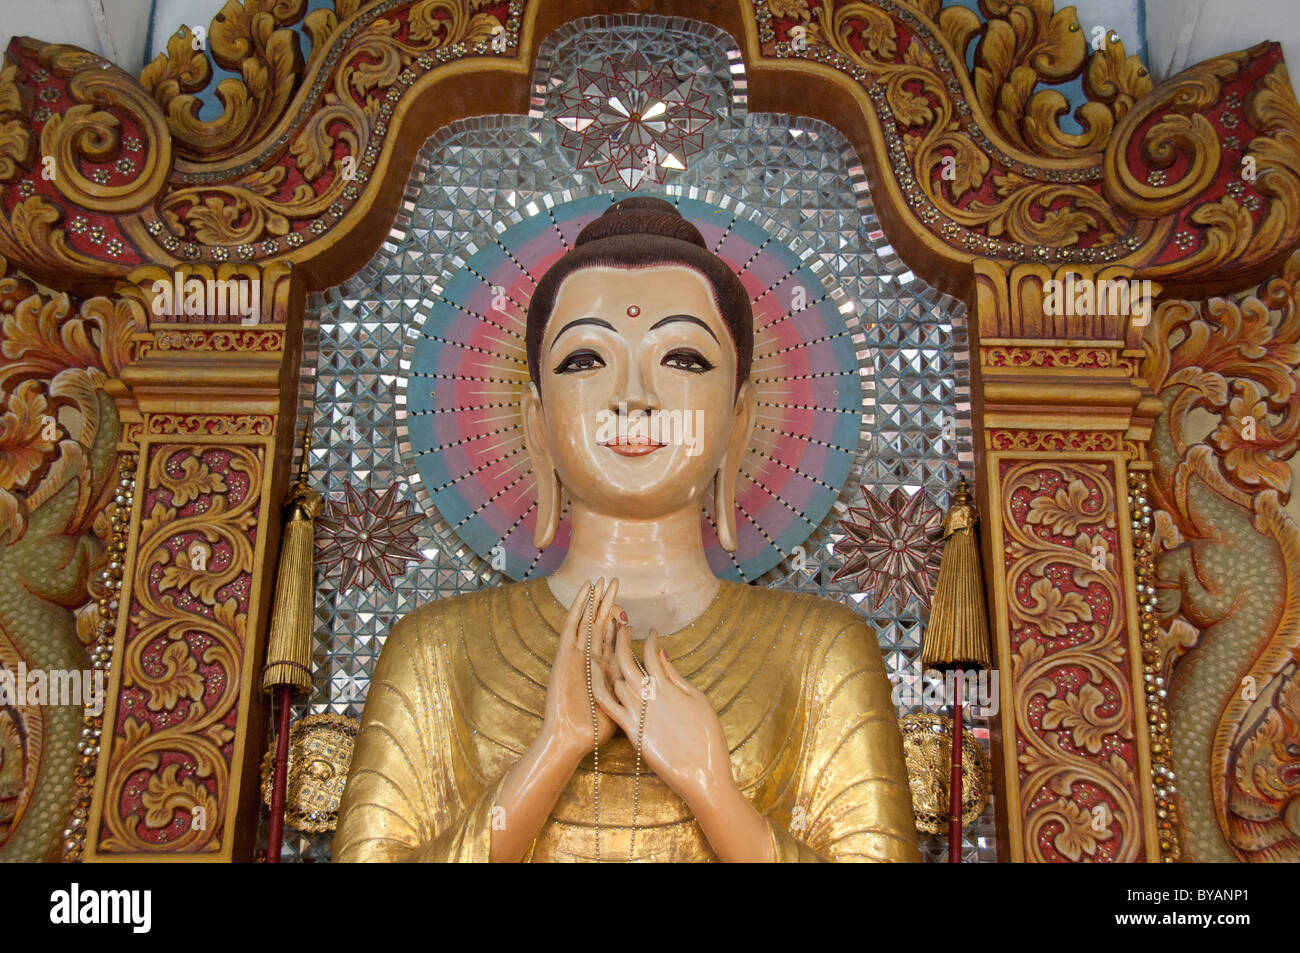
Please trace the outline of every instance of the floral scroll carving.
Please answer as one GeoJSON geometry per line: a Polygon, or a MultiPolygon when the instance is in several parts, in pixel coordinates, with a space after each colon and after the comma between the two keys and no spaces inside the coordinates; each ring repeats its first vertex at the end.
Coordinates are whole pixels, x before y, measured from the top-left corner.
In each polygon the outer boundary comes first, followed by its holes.
{"type": "MultiPolygon", "coordinates": [[[[248,246],[259,241],[272,243],[261,250],[293,249],[315,235],[307,227],[355,199],[374,166],[395,105],[418,74],[434,65],[430,52],[468,46],[486,53],[485,42],[504,25],[494,14],[478,12],[483,0],[424,0],[393,11],[391,16],[355,20],[337,70],[317,81],[327,87],[320,102],[287,137],[290,161],[263,167],[225,182],[176,187],[162,199],[158,211],[173,235],[207,246],[248,246]]],[[[253,15],[213,36],[213,54],[219,62],[235,58],[260,82],[232,88],[227,111],[208,127],[183,120],[195,111],[198,103],[191,95],[175,95],[166,101],[170,124],[178,139],[202,148],[209,133],[244,146],[252,132],[266,127],[252,122],[251,114],[263,112],[278,120],[301,76],[301,57],[296,54],[296,34],[269,26],[299,19],[306,4],[259,1],[253,15]]],[[[323,45],[360,4],[339,2],[337,11],[316,10],[307,18],[313,40],[323,45]]],[[[146,71],[145,81],[175,72],[170,59],[159,58],[146,71]]],[[[173,39],[179,63],[196,62],[187,40],[173,39]]],[[[181,73],[195,76],[193,89],[203,88],[208,70],[197,67],[181,73]]],[[[157,96],[180,89],[175,83],[154,89],[157,96]]],[[[205,162],[216,157],[211,153],[198,153],[205,162]]]]}
{"type": "Polygon", "coordinates": [[[847,73],[867,87],[883,129],[898,184],[918,218],[949,247],[1005,259],[1126,264],[1147,275],[1175,280],[1217,261],[1259,268],[1300,237],[1300,197],[1296,188],[1300,118],[1276,45],[1265,44],[1204,63],[1156,88],[1139,58],[1127,55],[1117,35],[1092,54],[1072,6],[1056,10],[1051,0],[981,0],[979,12],[933,0],[795,0],[776,4],[755,0],[761,36],[776,56],[809,59],[847,73]],[[1082,75],[1088,100],[1074,113],[1084,131],[1067,134],[1059,122],[1070,106],[1054,85],[1082,75]],[[1241,175],[1240,161],[1248,155],[1269,171],[1255,182],[1241,175]],[[801,43],[792,42],[794,28],[802,30],[801,43]],[[975,68],[964,67],[968,50],[975,68]]]}
{"type": "Polygon", "coordinates": [[[1134,107],[1121,125],[1106,156],[1106,195],[1120,208],[1140,217],[1161,219],[1160,253],[1143,272],[1154,278],[1189,269],[1207,271],[1241,259],[1260,265],[1279,248],[1293,244],[1300,208],[1300,111],[1283,65],[1271,63],[1262,46],[1251,50],[1215,58],[1169,80],[1134,107]],[[1148,164],[1136,170],[1126,157],[1139,152],[1148,164]],[[1244,162],[1256,164],[1255,176],[1241,175],[1244,162]]]}
{"type": "Polygon", "coordinates": [[[0,250],[27,265],[59,270],[73,278],[113,276],[142,261],[139,248],[140,212],[160,195],[172,167],[171,139],[160,112],[134,79],[101,58],[74,47],[15,39],[0,68],[0,184],[7,183],[13,197],[0,219],[0,250]],[[84,212],[96,216],[97,224],[90,226],[84,212]],[[26,95],[19,91],[19,74],[23,75],[26,95]]]}
{"type": "Polygon", "coordinates": [[[138,537],[126,634],[119,658],[120,678],[112,745],[102,766],[105,804],[97,847],[101,855],[169,851],[199,853],[219,851],[229,833],[224,823],[246,644],[263,460],[259,447],[162,443],[149,448],[138,537]]]}
{"type": "MultiPolygon", "coordinates": [[[[884,144],[877,161],[891,186],[882,192],[918,242],[950,265],[981,257],[1010,261],[1125,265],[1174,284],[1217,264],[1238,274],[1270,264],[1276,248],[1300,241],[1299,112],[1276,44],[1218,58],[1155,88],[1143,65],[1112,35],[1092,52],[1071,6],[1057,10],[1051,0],[981,0],[980,12],[938,0],[734,0],[735,9],[692,11],[700,16],[753,23],[760,43],[750,57],[755,89],[800,59],[809,76],[866,90],[869,120],[884,144]],[[1081,75],[1087,99],[1074,113],[1083,131],[1067,132],[1061,124],[1069,105],[1058,86],[1081,75]],[[1243,181],[1238,163],[1249,155],[1259,166],[1258,182],[1243,181]]],[[[87,280],[121,275],[142,263],[308,261],[360,224],[393,158],[391,138],[435,74],[472,56],[483,73],[516,74],[531,54],[518,46],[539,14],[539,0],[334,0],[333,8],[309,10],[305,0],[230,0],[208,29],[206,49],[182,31],[135,82],[87,55],[41,44],[12,46],[0,74],[0,184],[11,194],[0,210],[0,250],[34,266],[48,262],[87,280]],[[35,160],[44,154],[73,165],[60,186],[42,181],[35,160]],[[215,93],[224,109],[213,119],[199,119],[199,92],[215,93]],[[30,105],[47,92],[63,113],[46,115],[30,105]],[[215,81],[217,67],[238,75],[215,81]]]]}
{"type": "Polygon", "coordinates": [[[1126,595],[1117,555],[1120,550],[1114,462],[1002,460],[1000,464],[1005,536],[1002,568],[1010,613],[1014,725],[1025,859],[1037,861],[1133,861],[1143,858],[1141,807],[1134,794],[1137,763],[1131,664],[1127,651],[1126,595]]]}

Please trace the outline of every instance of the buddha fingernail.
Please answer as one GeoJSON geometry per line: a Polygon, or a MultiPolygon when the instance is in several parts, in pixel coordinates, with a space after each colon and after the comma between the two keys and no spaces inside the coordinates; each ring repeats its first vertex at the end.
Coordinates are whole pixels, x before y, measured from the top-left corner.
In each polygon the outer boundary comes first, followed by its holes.
{"type": "Polygon", "coordinates": [[[621,621],[625,623],[628,621],[628,617],[625,611],[621,611],[619,617],[621,621]]]}

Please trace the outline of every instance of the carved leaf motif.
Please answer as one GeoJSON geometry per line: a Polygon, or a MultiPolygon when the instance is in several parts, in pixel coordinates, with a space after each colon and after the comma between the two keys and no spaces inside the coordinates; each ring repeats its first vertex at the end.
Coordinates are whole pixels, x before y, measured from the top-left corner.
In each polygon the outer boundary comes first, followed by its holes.
{"type": "Polygon", "coordinates": [[[1041,578],[1030,586],[1029,595],[1034,602],[1026,614],[1046,637],[1056,637],[1066,635],[1068,626],[1083,621],[1092,621],[1093,617],[1091,608],[1081,595],[1075,592],[1062,592],[1054,587],[1049,579],[1041,578]]]}
{"type": "Polygon", "coordinates": [[[180,93],[193,93],[207,85],[211,76],[211,66],[203,51],[194,48],[193,37],[188,27],[184,27],[167,40],[167,53],[159,55],[143,69],[139,77],[141,85],[151,93],[157,103],[165,109],[180,93]]]}
{"type": "Polygon", "coordinates": [[[1053,245],[1065,245],[1074,243],[1082,235],[1095,225],[1095,220],[1086,213],[1066,207],[1044,213],[1042,227],[1037,231],[1053,245]]]}
{"type": "Polygon", "coordinates": [[[1050,770],[1055,763],[1048,759],[1042,750],[1037,747],[1028,747],[1017,758],[1025,773],[1031,775],[1043,770],[1050,770]]]}
{"type": "Polygon", "coordinates": [[[215,59],[227,69],[236,69],[241,62],[264,48],[275,32],[289,33],[293,31],[276,31],[276,25],[283,26],[297,22],[302,16],[306,0],[227,0],[219,15],[212,21],[210,31],[212,52],[215,59]]]}
{"type": "MultiPolygon", "coordinates": [[[[402,58],[390,47],[375,49],[373,55],[379,58],[377,62],[355,62],[347,70],[350,87],[362,95],[375,88],[392,86],[403,67],[402,58]]],[[[370,29],[375,30],[381,21],[376,21],[370,29]]]]}
{"type": "Polygon", "coordinates": [[[1264,221],[1259,228],[1259,241],[1274,245],[1281,244],[1280,236],[1294,228],[1296,215],[1300,213],[1300,106],[1289,82],[1285,66],[1281,64],[1262,79],[1259,90],[1247,105],[1251,121],[1266,134],[1251,140],[1250,151],[1258,160],[1260,190],[1274,197],[1264,221]]]}
{"type": "Polygon", "coordinates": [[[207,28],[207,49],[195,50],[188,28],[169,40],[167,55],[156,58],[141,74],[141,82],[165,113],[176,153],[198,161],[210,161],[216,156],[227,155],[251,143],[282,117],[304,68],[297,32],[284,28],[302,19],[306,0],[229,0],[207,28]],[[209,86],[213,61],[240,78],[228,77],[217,83],[216,94],[225,109],[215,120],[199,119],[201,103],[194,93],[209,86]]]}
{"type": "Polygon", "coordinates": [[[203,698],[204,682],[198,671],[197,663],[192,655],[188,644],[181,639],[168,645],[162,654],[161,661],[164,667],[164,674],[157,680],[150,679],[144,683],[148,695],[147,706],[150,711],[157,712],[174,708],[182,697],[197,702],[203,698]]]}
{"type": "Polygon", "coordinates": [[[226,493],[227,487],[222,476],[210,470],[208,466],[195,456],[182,456],[180,460],[181,476],[173,476],[167,467],[161,470],[159,476],[160,487],[172,491],[172,506],[181,507],[202,494],[226,493]]]}
{"type": "MultiPolygon", "coordinates": [[[[123,739],[127,748],[133,748],[148,738],[151,733],[151,728],[148,724],[133,716],[126,716],[123,725],[123,739]]],[[[156,764],[156,754],[149,763],[156,764]]]]}
{"type": "Polygon", "coordinates": [[[338,108],[339,98],[331,92],[325,98],[325,106],[308,121],[291,143],[290,152],[304,178],[310,181],[319,176],[332,159],[335,137],[330,131],[330,124],[341,117],[341,112],[338,108]]]}
{"type": "Polygon", "coordinates": [[[1276,453],[1284,442],[1273,431],[1269,419],[1269,409],[1257,382],[1248,379],[1237,382],[1238,396],[1232,398],[1221,423],[1210,436],[1210,441],[1223,452],[1223,466],[1242,483],[1248,486],[1270,488],[1286,494],[1291,480],[1291,469],[1284,458],[1290,453],[1276,453]]]}
{"type": "Polygon", "coordinates": [[[1019,670],[1024,671],[1030,664],[1044,657],[1044,648],[1037,640],[1030,638],[1024,640],[1019,647],[1018,653],[1021,664],[1019,670]]]}
{"type": "Polygon", "coordinates": [[[0,322],[3,336],[0,352],[9,360],[23,362],[24,373],[52,377],[65,367],[90,367],[98,364],[99,350],[91,340],[86,323],[79,320],[66,321],[71,305],[66,294],[46,300],[34,295],[25,300],[0,322]]]}
{"type": "Polygon", "coordinates": [[[161,528],[175,519],[175,511],[159,502],[155,502],[154,506],[141,522],[140,539],[148,539],[161,528]]]}
{"type": "Polygon", "coordinates": [[[17,118],[0,122],[0,181],[6,181],[15,177],[19,172],[21,163],[26,161],[32,145],[29,124],[17,118]]]}
{"type": "Polygon", "coordinates": [[[963,6],[949,5],[940,11],[938,21],[939,30],[948,40],[954,49],[963,55],[972,38],[979,32],[982,24],[975,12],[963,6]]]}
{"type": "Polygon", "coordinates": [[[862,18],[862,27],[860,38],[866,49],[879,58],[887,61],[895,58],[897,50],[897,36],[892,18],[879,9],[863,4],[852,4],[853,14],[862,18]]]}
{"type": "Polygon", "coordinates": [[[1074,862],[1080,861],[1084,855],[1095,857],[1100,843],[1111,839],[1114,835],[1108,825],[1099,831],[1093,829],[1091,822],[1092,818],[1090,812],[1069,800],[1061,799],[1054,805],[1062,824],[1062,831],[1055,836],[1053,843],[1063,856],[1074,862]]]}
{"type": "Polygon", "coordinates": [[[958,200],[968,192],[980,188],[990,168],[990,158],[969,137],[961,133],[949,133],[942,137],[939,144],[951,148],[954,165],[955,178],[949,183],[954,200],[958,200]]]}
{"type": "Polygon", "coordinates": [[[242,642],[246,636],[247,614],[238,611],[238,603],[233,597],[215,606],[213,614],[215,620],[232,632],[238,642],[242,642]]]}
{"type": "Polygon", "coordinates": [[[179,778],[180,764],[170,764],[160,773],[152,775],[149,779],[141,799],[146,810],[145,824],[158,830],[171,824],[177,811],[185,815],[192,815],[195,808],[202,808],[209,817],[215,814],[216,804],[208,790],[191,777],[179,778]]]}
{"type": "Polygon", "coordinates": [[[44,416],[48,406],[39,381],[29,380],[22,383],[7,397],[5,413],[0,414],[0,489],[9,490],[26,487],[33,473],[41,468],[47,455],[53,453],[55,442],[44,437],[44,416]]]}
{"type": "Polygon", "coordinates": [[[21,98],[16,81],[17,65],[6,58],[0,69],[0,112],[17,112],[21,110],[21,98]]]}
{"type": "Polygon", "coordinates": [[[1082,524],[1097,521],[1098,515],[1087,511],[1089,491],[1080,479],[1072,479],[1066,489],[1058,489],[1053,496],[1038,496],[1031,500],[1025,520],[1031,524],[1044,526],[1055,535],[1074,536],[1082,524]]]}
{"type": "Polygon", "coordinates": [[[242,215],[246,207],[239,199],[227,203],[217,196],[208,196],[201,205],[194,206],[186,216],[186,221],[193,229],[195,237],[206,244],[230,244],[238,240],[240,232],[236,227],[236,222],[242,215]]]}
{"type": "Polygon", "coordinates": [[[238,185],[253,193],[268,198],[274,196],[279,190],[287,174],[287,170],[282,166],[277,165],[270,168],[253,172],[240,179],[238,185]]]}
{"type": "MultiPolygon", "coordinates": [[[[205,604],[212,605],[215,601],[216,592],[231,581],[232,577],[230,571],[216,572],[209,569],[197,570],[191,566],[189,555],[185,550],[176,554],[176,563],[163,568],[158,584],[158,592],[164,593],[174,589],[188,588],[191,593],[205,604]]],[[[208,511],[208,515],[218,515],[224,511],[224,501],[219,497],[208,511]]]]}
{"type": "Polygon", "coordinates": [[[807,0],[768,0],[767,6],[772,15],[777,18],[785,18],[797,20],[801,22],[808,22],[810,14],[807,0]]]}
{"type": "Polygon", "coordinates": [[[929,102],[924,96],[916,95],[900,87],[890,96],[890,104],[896,119],[904,127],[916,126],[930,121],[935,116],[929,102]]]}
{"type": "Polygon", "coordinates": [[[61,217],[60,211],[41,195],[37,194],[19,202],[10,214],[13,235],[17,237],[19,248],[31,258],[65,265],[77,273],[98,275],[114,273],[112,267],[69,249],[64,231],[53,227],[61,217]]]}
{"type": "Polygon", "coordinates": [[[1122,118],[1134,102],[1152,90],[1154,83],[1140,58],[1136,55],[1126,56],[1123,42],[1107,42],[1102,49],[1092,53],[1085,76],[1086,86],[1091,95],[1105,102],[1110,103],[1116,120],[1122,118]]]}
{"type": "Polygon", "coordinates": [[[1241,254],[1249,244],[1253,231],[1253,224],[1250,213],[1230,196],[1225,196],[1222,200],[1205,204],[1197,208],[1190,217],[1195,224],[1208,226],[1205,240],[1210,252],[1211,261],[1216,264],[1221,263],[1241,254]]]}
{"type": "Polygon", "coordinates": [[[331,34],[338,28],[339,16],[335,10],[321,8],[309,12],[304,19],[303,26],[311,44],[311,48],[313,52],[323,48],[331,34]]]}
{"type": "Polygon", "coordinates": [[[1099,754],[1106,731],[1103,719],[1096,710],[1105,703],[1104,694],[1091,683],[1085,683],[1078,693],[1069,693],[1062,699],[1053,699],[1049,701],[1042,720],[1043,727],[1050,730],[1063,727],[1071,733],[1076,744],[1093,754],[1099,754]]]}
{"type": "Polygon", "coordinates": [[[931,71],[936,70],[936,64],[934,58],[925,48],[921,42],[914,40],[908,45],[903,57],[903,62],[910,65],[919,67],[924,70],[931,71]]]}

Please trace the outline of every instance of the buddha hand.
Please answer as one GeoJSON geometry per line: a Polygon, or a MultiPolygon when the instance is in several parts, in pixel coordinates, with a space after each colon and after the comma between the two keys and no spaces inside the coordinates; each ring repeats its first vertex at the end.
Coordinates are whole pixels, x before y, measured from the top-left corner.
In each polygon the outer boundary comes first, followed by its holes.
{"type": "Polygon", "coordinates": [[[644,704],[644,734],[641,745],[644,762],[693,809],[716,802],[720,794],[731,794],[736,789],[725,735],[719,719],[705,695],[677,672],[659,645],[658,631],[652,629],[645,643],[645,671],[644,675],[632,651],[630,628],[617,625],[611,678],[593,686],[597,699],[635,745],[644,704]]]}
{"type": "MultiPolygon", "coordinates": [[[[618,579],[612,580],[608,586],[602,576],[593,589],[590,579],[578,590],[561,631],[557,653],[550,672],[545,702],[542,733],[558,743],[559,750],[572,754],[575,761],[593,749],[592,705],[588,693],[587,641],[588,635],[589,601],[595,605],[595,613],[590,626],[592,666],[591,679],[593,684],[604,681],[604,673],[611,663],[614,637],[613,614],[623,612],[614,602],[618,589],[618,579]]],[[[602,745],[612,738],[616,730],[616,724],[598,704],[595,709],[598,741],[602,745]]]]}

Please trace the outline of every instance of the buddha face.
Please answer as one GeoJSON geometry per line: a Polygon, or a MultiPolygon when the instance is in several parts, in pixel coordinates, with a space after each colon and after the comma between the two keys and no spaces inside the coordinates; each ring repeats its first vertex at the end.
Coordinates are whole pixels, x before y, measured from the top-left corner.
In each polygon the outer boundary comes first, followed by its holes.
{"type": "Polygon", "coordinates": [[[540,396],[535,386],[525,387],[523,406],[526,437],[537,471],[553,467],[571,497],[598,512],[632,518],[653,518],[700,502],[720,469],[743,454],[752,424],[754,388],[747,383],[735,394],[736,354],[706,278],[689,267],[667,265],[636,269],[592,266],[572,273],[560,285],[539,351],[540,396]]]}

